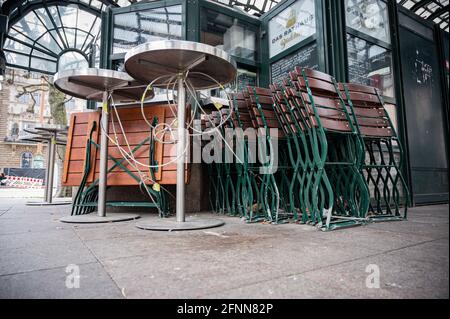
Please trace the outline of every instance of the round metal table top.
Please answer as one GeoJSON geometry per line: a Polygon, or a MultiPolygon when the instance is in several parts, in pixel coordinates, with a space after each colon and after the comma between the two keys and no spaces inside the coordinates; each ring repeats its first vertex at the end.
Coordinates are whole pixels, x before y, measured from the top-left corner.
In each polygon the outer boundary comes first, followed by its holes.
{"type": "MultiPolygon", "coordinates": [[[[156,79],[161,76],[175,75],[181,72],[189,71],[187,78],[195,89],[200,89],[215,88],[228,83],[235,79],[237,71],[235,62],[231,58],[225,51],[206,44],[194,42],[177,40],[164,40],[144,43],[130,50],[125,57],[125,68],[128,74],[138,80],[148,83],[156,79]],[[206,76],[198,73],[204,73],[206,76]]],[[[162,86],[168,83],[169,78],[165,77],[155,82],[154,86],[162,86]]]]}
{"type": "MultiPolygon", "coordinates": [[[[48,143],[51,141],[51,137],[49,136],[31,135],[25,135],[19,138],[20,141],[38,143],[48,143]]],[[[56,144],[61,145],[65,145],[67,144],[67,140],[65,139],[56,138],[56,144]]]]}
{"type": "MultiPolygon", "coordinates": [[[[136,81],[124,72],[105,69],[87,68],[85,69],[75,69],[59,72],[54,75],[54,84],[57,89],[69,95],[86,100],[102,101],[104,91],[110,91],[114,100],[118,102],[137,101],[141,100],[143,94],[147,86],[136,81]]],[[[154,95],[153,91],[149,90],[146,95],[146,99],[151,99],[154,95]]]]}
{"type": "Polygon", "coordinates": [[[30,129],[24,129],[25,132],[32,134],[40,134],[40,135],[44,134],[55,133],[63,135],[67,135],[68,128],[69,127],[65,125],[53,124],[40,124],[40,125],[30,129]]]}

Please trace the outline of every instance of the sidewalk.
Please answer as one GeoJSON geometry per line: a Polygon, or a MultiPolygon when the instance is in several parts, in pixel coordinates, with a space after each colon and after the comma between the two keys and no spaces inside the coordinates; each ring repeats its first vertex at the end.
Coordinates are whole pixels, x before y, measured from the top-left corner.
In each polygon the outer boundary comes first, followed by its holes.
{"type": "Polygon", "coordinates": [[[22,188],[16,188],[4,186],[0,186],[0,200],[4,198],[43,198],[44,196],[44,189],[22,188]]]}
{"type": "MultiPolygon", "coordinates": [[[[238,218],[218,216],[227,223],[220,228],[188,232],[154,232],[141,230],[135,227],[136,221],[98,225],[74,225],[59,223],[59,217],[70,214],[70,206],[46,207],[26,207],[26,199],[0,198],[0,298],[449,298],[449,205],[418,207],[411,210],[408,221],[381,223],[330,232],[320,232],[310,226],[290,224],[280,225],[245,224],[238,218]],[[379,270],[379,288],[368,288],[365,281],[374,270],[379,270]],[[72,281],[67,276],[73,274],[73,269],[79,269],[79,288],[70,288],[72,281]]],[[[156,218],[155,214],[143,213],[143,219],[156,218]]],[[[218,217],[206,213],[205,217],[218,217]]]]}

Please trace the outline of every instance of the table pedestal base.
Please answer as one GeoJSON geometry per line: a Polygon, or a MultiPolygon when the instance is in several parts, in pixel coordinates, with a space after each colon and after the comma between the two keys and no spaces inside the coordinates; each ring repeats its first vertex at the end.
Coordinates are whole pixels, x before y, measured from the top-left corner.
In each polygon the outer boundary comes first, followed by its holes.
{"type": "Polygon", "coordinates": [[[30,201],[26,202],[26,206],[51,206],[66,205],[70,205],[72,204],[72,200],[54,200],[50,203],[51,202],[41,201],[30,201]]]}
{"type": "Polygon", "coordinates": [[[178,222],[173,218],[161,218],[157,220],[143,222],[136,224],[136,227],[146,230],[161,231],[179,231],[192,230],[205,229],[217,227],[221,226],[226,223],[218,219],[200,218],[188,218],[183,222],[178,222]]]}
{"type": "Polygon", "coordinates": [[[105,223],[114,222],[127,221],[134,220],[140,218],[140,216],[136,214],[116,213],[110,213],[104,217],[98,216],[97,212],[92,213],[83,215],[75,215],[63,217],[59,220],[62,222],[69,223],[78,223],[82,224],[87,223],[105,223]]]}

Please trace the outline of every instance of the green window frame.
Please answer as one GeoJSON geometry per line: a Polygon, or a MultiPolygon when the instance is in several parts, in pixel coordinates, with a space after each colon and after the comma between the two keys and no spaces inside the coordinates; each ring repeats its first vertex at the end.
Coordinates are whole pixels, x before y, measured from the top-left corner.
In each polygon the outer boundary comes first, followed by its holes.
{"type": "MultiPolygon", "coordinates": [[[[361,30],[366,29],[366,32],[359,30],[349,25],[353,22],[348,21],[350,8],[346,5],[350,2],[357,2],[362,0],[343,0],[345,13],[343,17],[346,32],[344,40],[346,42],[345,49],[345,54],[346,64],[345,75],[348,82],[356,83],[375,86],[379,88],[386,102],[394,104],[397,102],[396,93],[397,86],[394,62],[393,41],[391,26],[391,17],[389,13],[390,8],[387,0],[374,0],[362,2],[369,14],[359,12],[359,17],[362,21],[365,17],[367,19],[361,23],[361,30]],[[377,38],[374,31],[369,31],[376,28],[376,24],[381,23],[376,16],[370,16],[374,9],[370,9],[370,5],[375,5],[384,4],[384,18],[388,21],[384,21],[384,28],[387,33],[384,41],[377,38]],[[387,71],[387,63],[389,63],[390,83],[389,94],[385,94],[387,89],[379,86],[384,82],[383,74],[376,74],[376,71],[383,70],[387,71]],[[358,61],[354,57],[352,61],[350,54],[354,55],[364,51],[366,55],[362,60],[358,61]],[[369,63],[381,68],[374,71],[368,70],[372,65],[368,65],[369,63]],[[365,80],[369,75],[373,75],[370,80],[365,80]],[[360,81],[356,80],[358,76],[362,79],[360,81]],[[376,65],[384,65],[384,68],[376,65]],[[363,74],[364,71],[368,71],[363,74]]],[[[362,11],[364,9],[358,8],[362,11]]]]}

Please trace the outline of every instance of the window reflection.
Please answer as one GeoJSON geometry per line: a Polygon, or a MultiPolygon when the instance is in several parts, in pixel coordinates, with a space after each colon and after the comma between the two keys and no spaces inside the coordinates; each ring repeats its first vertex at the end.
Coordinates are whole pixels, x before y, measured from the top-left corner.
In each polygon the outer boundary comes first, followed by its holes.
{"type": "Polygon", "coordinates": [[[394,80],[392,68],[392,55],[390,51],[386,49],[368,42],[364,40],[351,35],[347,33],[348,64],[349,82],[356,83],[378,87],[384,96],[394,97],[394,80]]]}
{"type": "Polygon", "coordinates": [[[388,16],[387,4],[379,0],[346,0],[346,23],[348,27],[385,42],[390,43],[389,21],[388,16]]]}
{"type": "Polygon", "coordinates": [[[202,9],[201,34],[201,42],[219,48],[236,57],[254,61],[256,60],[256,33],[240,22],[238,19],[209,9],[204,8],[202,9]]]}
{"type": "Polygon", "coordinates": [[[126,52],[129,49],[146,42],[167,39],[182,39],[182,9],[181,5],[159,8],[151,9],[135,12],[130,12],[114,15],[113,50],[113,54],[126,52]]]}

